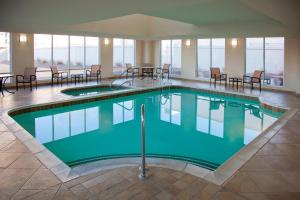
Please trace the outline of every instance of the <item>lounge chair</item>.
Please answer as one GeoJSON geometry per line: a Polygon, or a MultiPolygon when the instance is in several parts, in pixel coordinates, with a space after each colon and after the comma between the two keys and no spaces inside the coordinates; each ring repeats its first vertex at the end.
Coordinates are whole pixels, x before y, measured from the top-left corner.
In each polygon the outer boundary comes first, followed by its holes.
{"type": "Polygon", "coordinates": [[[169,80],[170,68],[170,64],[164,64],[162,68],[157,68],[156,71],[156,77],[161,76],[161,79],[165,78],[164,77],[164,73],[165,75],[166,73],[169,80]]]}
{"type": "Polygon", "coordinates": [[[69,73],[67,72],[59,72],[57,66],[52,66],[50,67],[52,75],[51,76],[51,83],[52,87],[55,79],[56,79],[58,85],[59,81],[61,82],[61,86],[62,84],[64,79],[66,79],[67,80],[67,84],[68,82],[69,73]]]}
{"type": "Polygon", "coordinates": [[[24,74],[22,75],[16,75],[16,90],[18,90],[19,83],[22,83],[25,90],[25,83],[29,83],[30,84],[30,88],[32,91],[32,83],[35,82],[35,86],[37,89],[37,81],[36,72],[37,68],[33,67],[28,67],[24,69],[24,74]]]}
{"type": "Polygon", "coordinates": [[[91,78],[95,78],[95,77],[97,78],[97,82],[99,82],[99,79],[101,82],[101,65],[92,65],[90,70],[86,70],[86,82],[88,81],[88,77],[91,81],[91,78]]]}
{"type": "Polygon", "coordinates": [[[126,66],[126,80],[130,75],[133,79],[134,78],[136,74],[137,76],[139,75],[139,71],[138,68],[135,68],[131,65],[133,64],[127,63],[126,66]]]}
{"type": "Polygon", "coordinates": [[[251,89],[255,88],[254,87],[254,84],[259,84],[259,88],[261,92],[261,88],[262,76],[264,72],[264,71],[259,70],[255,70],[252,76],[250,76],[244,75],[243,78],[243,86],[244,88],[244,84],[248,84],[251,85],[251,89]]]}
{"type": "Polygon", "coordinates": [[[221,73],[220,68],[212,67],[210,69],[211,74],[210,79],[210,85],[213,78],[214,82],[215,87],[216,86],[216,82],[219,81],[221,85],[222,80],[223,81],[225,81],[225,86],[227,86],[227,74],[223,74],[221,73]]]}

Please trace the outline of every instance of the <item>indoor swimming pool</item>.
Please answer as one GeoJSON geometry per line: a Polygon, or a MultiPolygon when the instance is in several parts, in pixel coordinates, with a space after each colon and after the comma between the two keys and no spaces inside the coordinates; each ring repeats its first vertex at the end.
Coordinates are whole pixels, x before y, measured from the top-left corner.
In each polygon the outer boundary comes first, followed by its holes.
{"type": "Polygon", "coordinates": [[[141,105],[145,103],[146,117],[146,153],[148,157],[168,158],[186,161],[210,170],[214,170],[253,140],[278,119],[283,113],[261,108],[258,101],[209,93],[187,89],[172,89],[168,90],[160,90],[103,100],[29,112],[12,116],[18,123],[54,154],[69,166],[73,166],[93,161],[112,158],[135,157],[140,156],[141,148],[141,105]]]}

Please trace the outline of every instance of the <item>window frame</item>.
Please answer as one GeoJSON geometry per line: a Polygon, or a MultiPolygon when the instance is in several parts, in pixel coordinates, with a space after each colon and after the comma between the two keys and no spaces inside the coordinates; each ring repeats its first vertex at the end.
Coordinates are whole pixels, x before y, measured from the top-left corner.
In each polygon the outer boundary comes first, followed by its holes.
{"type": "Polygon", "coordinates": [[[264,84],[264,82],[263,81],[262,85],[272,87],[277,87],[281,88],[285,87],[285,53],[285,46],[286,42],[285,41],[285,37],[281,36],[283,37],[246,37],[245,40],[245,56],[244,65],[245,63],[244,70],[244,74],[247,74],[247,39],[250,38],[262,38],[263,42],[262,55],[263,53],[263,65],[262,67],[264,72],[263,75],[264,77],[266,72],[265,70],[266,68],[266,44],[265,39],[268,38],[283,38],[283,64],[284,62],[283,69],[283,76],[282,74],[283,80],[282,85],[272,85],[271,83],[269,84],[264,84]]]}
{"type": "MultiPolygon", "coordinates": [[[[171,70],[171,74],[170,72],[171,75],[180,76],[182,73],[182,39],[164,39],[164,40],[169,41],[170,41],[170,63],[168,63],[168,64],[172,65],[170,66],[171,70]],[[175,40],[179,40],[181,44],[180,47],[181,56],[180,63],[180,72],[178,73],[179,74],[173,73],[173,41],[175,40]]],[[[163,63],[162,62],[162,42],[163,40],[160,40],[160,67],[161,67],[165,64],[167,63],[163,63]]]]}
{"type": "MultiPolygon", "coordinates": [[[[51,65],[48,67],[53,66],[54,52],[54,43],[53,36],[56,35],[63,36],[67,36],[68,40],[68,46],[67,48],[68,52],[67,65],[67,69],[63,69],[65,70],[69,73],[73,70],[85,70],[89,68],[91,66],[87,66],[86,61],[86,39],[87,37],[92,38],[97,38],[98,42],[97,44],[98,48],[98,56],[97,54],[98,63],[99,65],[101,62],[100,52],[101,50],[100,42],[100,37],[96,36],[77,35],[71,35],[55,34],[51,34],[35,33],[34,36],[37,35],[50,35],[51,39],[51,63],[50,61],[51,65]],[[73,36],[78,37],[82,37],[84,38],[83,47],[83,51],[84,51],[83,55],[83,59],[84,63],[83,64],[83,68],[81,69],[72,68],[71,63],[71,37],[73,36]]],[[[38,66],[34,66],[38,68],[37,72],[39,73],[48,72],[51,70],[39,70],[40,67],[38,66]]],[[[40,80],[49,80],[52,78],[50,77],[44,77],[40,80]]],[[[34,62],[35,60],[35,53],[34,55],[34,62]]],[[[33,47],[34,49],[35,52],[35,47],[33,47]]],[[[93,63],[96,64],[98,64],[97,63],[93,63]]]]}
{"type": "MultiPolygon", "coordinates": [[[[5,33],[9,34],[9,42],[8,46],[9,44],[8,51],[9,58],[8,62],[9,66],[8,67],[8,71],[6,72],[0,72],[3,73],[12,73],[12,69],[13,71],[12,66],[12,41],[13,37],[12,39],[12,34],[11,32],[1,31],[0,31],[1,33],[5,33]]],[[[8,79],[7,82],[10,83],[11,81],[11,79],[8,79]]]]}
{"type": "Polygon", "coordinates": [[[134,47],[133,61],[132,65],[135,66],[136,66],[136,41],[135,39],[123,38],[113,38],[113,64],[112,69],[113,75],[118,75],[122,74],[124,71],[126,67],[125,68],[125,64],[128,62],[125,62],[125,40],[133,40],[134,44],[133,49],[134,47]],[[114,39],[118,39],[122,40],[122,64],[123,68],[122,66],[122,71],[121,73],[119,72],[114,72],[115,65],[114,60],[114,39]]]}
{"type": "Polygon", "coordinates": [[[210,51],[209,49],[210,55],[210,63],[209,61],[210,65],[209,68],[214,67],[212,64],[213,64],[213,50],[212,46],[213,42],[214,39],[223,39],[224,41],[224,71],[226,67],[225,65],[226,63],[226,38],[201,38],[197,38],[196,45],[196,68],[195,73],[197,78],[204,79],[206,80],[210,78],[211,77],[204,77],[199,75],[199,58],[198,53],[199,43],[199,39],[205,39],[209,40],[209,43],[210,47],[209,45],[210,51]]]}

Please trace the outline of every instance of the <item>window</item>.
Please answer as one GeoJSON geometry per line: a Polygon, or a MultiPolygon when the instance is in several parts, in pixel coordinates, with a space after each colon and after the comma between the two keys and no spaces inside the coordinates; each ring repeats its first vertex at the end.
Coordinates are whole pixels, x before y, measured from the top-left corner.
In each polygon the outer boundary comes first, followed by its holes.
{"type": "Polygon", "coordinates": [[[270,84],[272,85],[279,86],[283,86],[284,68],[284,39],[285,38],[282,37],[278,38],[265,38],[265,76],[270,79],[270,84]]]}
{"type": "Polygon", "coordinates": [[[53,64],[61,69],[69,69],[69,37],[65,35],[53,35],[53,64]]]}
{"type": "Polygon", "coordinates": [[[264,83],[270,84],[276,86],[283,86],[284,64],[284,37],[272,37],[270,38],[246,38],[246,74],[251,75],[256,70],[260,70],[264,71],[264,83]]]}
{"type": "Polygon", "coordinates": [[[66,35],[56,35],[38,34],[34,34],[34,62],[36,67],[38,68],[37,73],[38,79],[51,79],[51,73],[49,67],[53,65],[57,66],[61,70],[66,70],[73,74],[77,72],[83,73],[84,68],[90,66],[94,64],[99,64],[99,37],[70,36],[66,35]]]}
{"type": "Polygon", "coordinates": [[[165,64],[170,64],[171,66],[171,73],[176,75],[180,75],[181,73],[181,49],[182,41],[180,40],[162,40],[161,43],[161,66],[163,66],[165,64]]]}
{"type": "Polygon", "coordinates": [[[42,79],[44,79],[51,76],[51,72],[49,72],[49,68],[52,64],[52,37],[51,35],[43,34],[35,34],[34,37],[34,64],[36,68],[37,66],[38,71],[39,71],[37,75],[39,77],[42,79]]]}
{"type": "Polygon", "coordinates": [[[200,77],[205,78],[209,78],[210,76],[210,67],[218,67],[223,71],[224,71],[225,65],[225,39],[223,38],[215,38],[213,39],[198,39],[197,42],[197,62],[198,60],[197,75],[200,77]]]}
{"type": "Polygon", "coordinates": [[[84,45],[84,37],[80,36],[70,36],[70,68],[78,70],[78,69],[82,69],[82,74],[85,65],[84,64],[84,52],[85,54],[84,45]]]}
{"type": "Polygon", "coordinates": [[[135,40],[129,39],[124,39],[114,38],[113,41],[113,73],[116,74],[121,74],[125,69],[125,64],[128,63],[132,64],[133,66],[135,63],[135,40]]]}
{"type": "Polygon", "coordinates": [[[86,44],[85,53],[85,66],[90,66],[94,64],[99,64],[99,38],[97,37],[86,37],[85,40],[85,46],[86,44]]]}
{"type": "Polygon", "coordinates": [[[264,52],[263,38],[247,38],[246,41],[246,74],[248,75],[252,74],[255,70],[262,70],[264,69],[264,65],[263,61],[264,57],[264,52]]]}
{"type": "Polygon", "coordinates": [[[0,73],[9,73],[11,72],[10,57],[10,33],[6,32],[0,32],[0,73]]]}

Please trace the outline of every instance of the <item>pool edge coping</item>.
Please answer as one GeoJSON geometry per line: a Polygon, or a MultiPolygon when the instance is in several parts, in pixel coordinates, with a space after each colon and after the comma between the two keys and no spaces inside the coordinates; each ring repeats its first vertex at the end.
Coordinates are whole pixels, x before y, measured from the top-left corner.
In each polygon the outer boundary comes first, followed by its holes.
{"type": "Polygon", "coordinates": [[[29,133],[12,118],[9,114],[21,109],[27,109],[50,105],[55,105],[55,103],[61,103],[61,106],[65,106],[64,102],[72,103],[72,102],[77,101],[82,102],[82,101],[91,102],[90,99],[94,101],[104,99],[113,98],[119,94],[121,96],[126,96],[154,91],[167,87],[178,89],[182,88],[228,96],[245,98],[252,100],[258,100],[261,106],[265,107],[274,111],[287,111],[278,120],[265,130],[251,142],[236,153],[222,164],[216,170],[212,171],[185,161],[175,160],[177,159],[155,158],[147,157],[147,165],[155,167],[162,167],[184,172],[195,176],[218,185],[223,185],[228,180],[255,154],[284,126],[286,122],[298,112],[298,109],[292,108],[286,108],[274,106],[264,101],[259,96],[251,96],[241,93],[216,90],[212,90],[187,86],[170,85],[172,86],[162,86],[146,88],[138,88],[134,89],[130,92],[126,91],[115,94],[109,94],[98,95],[93,98],[90,96],[56,101],[48,103],[29,105],[16,108],[4,112],[0,119],[7,128],[50,170],[63,182],[69,181],[85,174],[84,172],[78,173],[74,170],[80,166],[97,164],[98,165],[102,165],[91,171],[89,173],[127,166],[138,166],[137,162],[138,158],[117,158],[99,161],[90,162],[85,164],[72,167],[67,166],[67,165],[40,143],[29,133]],[[107,165],[110,161],[111,165],[107,165]]]}

